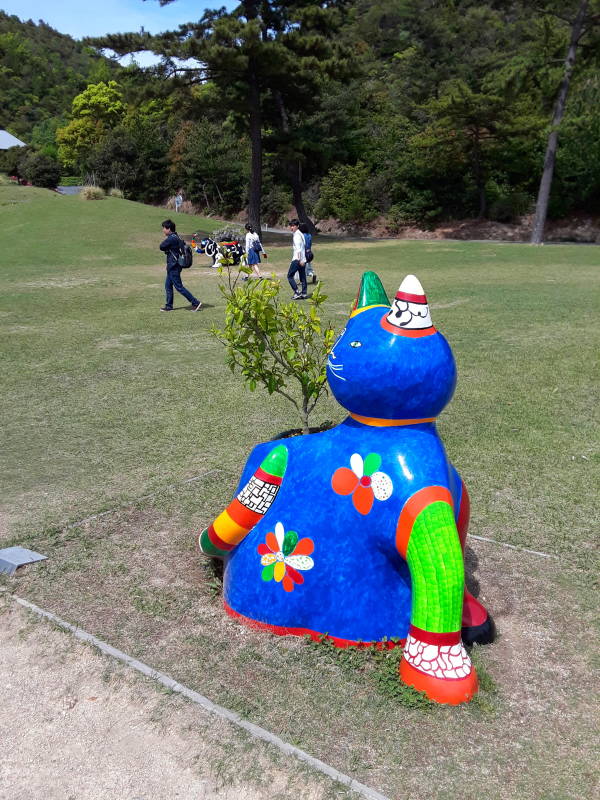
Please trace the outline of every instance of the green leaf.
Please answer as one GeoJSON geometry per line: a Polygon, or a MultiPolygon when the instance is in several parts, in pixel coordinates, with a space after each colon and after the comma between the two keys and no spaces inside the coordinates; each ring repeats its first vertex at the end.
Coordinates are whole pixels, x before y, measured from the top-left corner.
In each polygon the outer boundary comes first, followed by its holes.
{"type": "Polygon", "coordinates": [[[272,580],[274,576],[274,571],[275,563],[273,563],[264,567],[261,573],[261,577],[263,581],[267,582],[272,580]]]}
{"type": "Polygon", "coordinates": [[[284,556],[288,556],[292,553],[296,546],[299,538],[298,533],[294,531],[287,531],[285,535],[282,550],[284,556]]]}
{"type": "Polygon", "coordinates": [[[375,453],[371,453],[366,456],[364,463],[364,472],[365,476],[370,476],[380,468],[382,460],[380,455],[375,453]]]}

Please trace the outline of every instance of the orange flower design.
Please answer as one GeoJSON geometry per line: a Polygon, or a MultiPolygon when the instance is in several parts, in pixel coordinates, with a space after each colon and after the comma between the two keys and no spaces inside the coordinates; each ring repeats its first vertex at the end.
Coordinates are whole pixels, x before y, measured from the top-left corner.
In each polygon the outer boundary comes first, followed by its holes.
{"type": "Polygon", "coordinates": [[[379,471],[382,460],[378,453],[369,453],[364,459],[357,452],[351,456],[350,463],[351,469],[340,467],[333,474],[331,482],[333,491],[340,495],[352,495],[352,501],[355,509],[362,515],[366,515],[371,511],[375,499],[382,501],[388,499],[393,491],[393,484],[390,478],[386,473],[379,471]]]}

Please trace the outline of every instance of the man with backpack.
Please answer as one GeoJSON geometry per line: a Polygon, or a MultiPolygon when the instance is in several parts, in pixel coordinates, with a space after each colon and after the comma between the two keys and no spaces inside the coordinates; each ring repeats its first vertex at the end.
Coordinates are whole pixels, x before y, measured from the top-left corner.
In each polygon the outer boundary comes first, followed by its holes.
{"type": "Polygon", "coordinates": [[[160,250],[166,254],[166,268],[167,276],[165,281],[166,301],[164,306],[159,309],[163,311],[173,311],[173,305],[173,287],[190,302],[192,311],[199,311],[202,304],[183,285],[181,279],[181,271],[182,267],[181,258],[184,250],[185,244],[176,233],[176,224],[169,219],[162,223],[163,232],[166,238],[159,244],[160,250]]]}

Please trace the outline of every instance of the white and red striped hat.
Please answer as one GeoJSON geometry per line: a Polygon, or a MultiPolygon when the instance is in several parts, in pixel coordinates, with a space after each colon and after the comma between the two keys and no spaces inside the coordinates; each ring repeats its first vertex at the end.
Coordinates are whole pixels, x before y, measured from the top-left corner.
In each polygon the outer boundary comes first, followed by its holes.
{"type": "Polygon", "coordinates": [[[402,282],[392,303],[391,309],[382,322],[385,328],[395,333],[417,336],[435,333],[430,314],[428,302],[422,286],[417,277],[413,275],[407,275],[402,282]]]}

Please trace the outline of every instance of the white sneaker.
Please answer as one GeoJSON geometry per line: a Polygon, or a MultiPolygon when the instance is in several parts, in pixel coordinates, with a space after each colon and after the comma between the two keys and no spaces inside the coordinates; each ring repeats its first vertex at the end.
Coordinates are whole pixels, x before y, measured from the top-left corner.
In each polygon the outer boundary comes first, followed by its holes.
{"type": "Polygon", "coordinates": [[[301,293],[296,291],[292,297],[292,301],[293,300],[301,299],[302,297],[301,293]]]}

